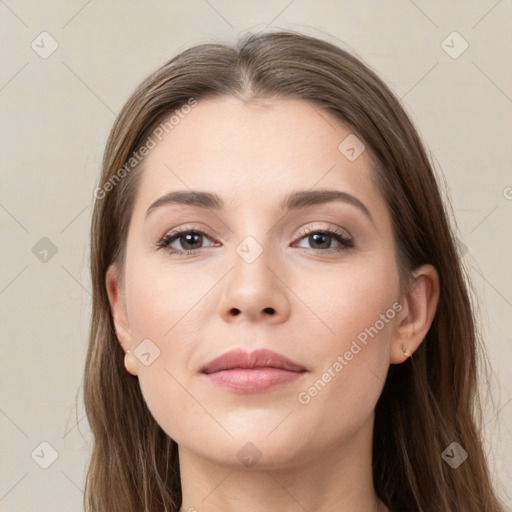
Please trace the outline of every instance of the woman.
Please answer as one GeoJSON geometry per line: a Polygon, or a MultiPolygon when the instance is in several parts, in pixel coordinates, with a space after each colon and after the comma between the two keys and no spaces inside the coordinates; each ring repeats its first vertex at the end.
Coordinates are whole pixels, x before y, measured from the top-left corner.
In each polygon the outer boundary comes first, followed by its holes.
{"type": "Polygon", "coordinates": [[[93,313],[84,384],[86,410],[95,441],[84,496],[87,511],[278,511],[497,512],[503,509],[493,490],[473,407],[477,392],[477,336],[467,286],[432,168],[418,135],[397,99],[371,70],[344,50],[321,40],[292,32],[247,35],[234,46],[207,43],[188,49],[158,69],[138,87],[119,114],[106,147],[92,223],[91,267],[93,284],[93,313]]]}

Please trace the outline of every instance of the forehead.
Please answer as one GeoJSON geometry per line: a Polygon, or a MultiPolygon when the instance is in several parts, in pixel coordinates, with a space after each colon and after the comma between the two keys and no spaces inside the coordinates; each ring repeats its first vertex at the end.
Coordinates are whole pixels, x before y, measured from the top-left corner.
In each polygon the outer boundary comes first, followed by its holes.
{"type": "Polygon", "coordinates": [[[201,100],[163,135],[145,159],[136,204],[147,205],[161,194],[178,189],[209,190],[223,196],[229,204],[269,200],[279,201],[287,192],[299,189],[334,188],[366,197],[367,201],[379,201],[379,195],[371,179],[370,156],[365,150],[355,159],[349,159],[344,152],[347,140],[359,152],[363,146],[359,146],[352,130],[338,119],[306,101],[294,99],[270,99],[247,103],[230,96],[201,100]]]}

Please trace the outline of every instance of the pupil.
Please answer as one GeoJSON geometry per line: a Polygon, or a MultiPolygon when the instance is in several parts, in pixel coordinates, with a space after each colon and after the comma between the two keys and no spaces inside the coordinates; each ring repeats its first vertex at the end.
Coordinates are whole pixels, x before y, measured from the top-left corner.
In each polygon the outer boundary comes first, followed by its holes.
{"type": "Polygon", "coordinates": [[[311,235],[310,234],[310,239],[316,243],[318,243],[319,242],[323,249],[324,248],[329,248],[330,242],[331,237],[329,235],[317,234],[319,233],[311,235]],[[324,241],[323,245],[318,239],[318,238],[323,239],[328,241],[326,242],[324,241]]]}
{"type": "MultiPolygon", "coordinates": [[[[197,233],[192,233],[194,234],[189,234],[185,235],[186,245],[192,245],[194,244],[193,238],[195,237],[199,237],[203,236],[197,233]]],[[[199,241],[201,241],[201,238],[199,238],[199,241]]],[[[195,243],[197,243],[197,239],[196,241],[195,243]]],[[[194,248],[196,247],[192,247],[192,249],[194,248]]]]}

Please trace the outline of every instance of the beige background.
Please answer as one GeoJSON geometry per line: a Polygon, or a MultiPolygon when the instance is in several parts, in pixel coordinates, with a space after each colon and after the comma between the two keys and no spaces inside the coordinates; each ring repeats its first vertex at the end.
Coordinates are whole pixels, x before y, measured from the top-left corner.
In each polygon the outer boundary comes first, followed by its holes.
{"type": "Polygon", "coordinates": [[[117,113],[136,85],[150,72],[187,46],[213,40],[233,41],[241,33],[270,27],[291,28],[328,39],[354,51],[379,73],[403,101],[445,176],[468,266],[478,294],[487,349],[493,371],[484,434],[497,487],[506,504],[512,506],[512,333],[512,233],[512,176],[510,171],[512,132],[511,1],[446,2],[442,1],[336,1],[289,0],[275,1],[193,0],[188,2],[166,1],[0,1],[0,34],[3,61],[0,72],[1,148],[0,214],[2,261],[0,272],[1,363],[0,430],[0,511],[81,511],[83,483],[91,439],[80,398],[75,409],[76,393],[80,396],[90,310],[90,284],[88,272],[88,233],[94,188],[107,135],[117,113]],[[59,45],[47,59],[39,55],[52,48],[50,36],[38,36],[45,30],[59,45]],[[48,442],[59,456],[46,470],[39,466],[52,462],[52,448],[39,443],[48,442]],[[57,251],[54,255],[48,241],[38,242],[47,236],[57,251]],[[466,41],[470,47],[455,59],[466,41]]]}

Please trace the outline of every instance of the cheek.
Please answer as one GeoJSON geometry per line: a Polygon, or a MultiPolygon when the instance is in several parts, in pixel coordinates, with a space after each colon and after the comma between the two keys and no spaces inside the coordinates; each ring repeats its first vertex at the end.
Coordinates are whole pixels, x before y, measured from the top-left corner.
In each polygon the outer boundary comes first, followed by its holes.
{"type": "Polygon", "coordinates": [[[312,360],[316,362],[314,373],[306,386],[301,389],[304,395],[297,397],[300,404],[316,403],[311,409],[322,403],[324,408],[339,404],[346,413],[346,409],[369,413],[379,396],[389,365],[389,353],[397,316],[401,306],[397,301],[399,296],[398,275],[393,264],[381,264],[376,260],[372,264],[368,261],[325,276],[316,276],[315,282],[318,286],[302,286],[298,293],[307,298],[306,302],[315,315],[308,324],[309,338],[316,340],[309,348],[312,360]]]}
{"type": "Polygon", "coordinates": [[[203,273],[200,279],[195,272],[189,269],[181,269],[177,266],[156,264],[149,259],[139,258],[133,258],[131,265],[127,262],[127,306],[131,329],[136,343],[138,339],[151,338],[163,350],[166,340],[175,337],[176,332],[181,332],[183,338],[187,338],[186,330],[194,326],[190,321],[193,311],[207,291],[214,283],[217,272],[203,273]]]}
{"type": "Polygon", "coordinates": [[[197,343],[202,337],[199,331],[204,328],[201,319],[205,322],[205,316],[201,314],[207,302],[205,295],[219,280],[219,272],[214,269],[204,273],[200,279],[190,265],[187,270],[167,265],[159,265],[149,259],[134,255],[126,264],[126,292],[128,313],[134,346],[145,346],[144,353],[150,352],[150,364],[145,365],[143,356],[138,363],[138,376],[140,388],[151,414],[168,435],[174,439],[187,439],[193,431],[196,438],[202,435],[198,426],[209,420],[200,403],[208,403],[203,399],[196,403],[191,393],[191,373],[197,369],[191,368],[191,359],[198,349],[197,343]]]}
{"type": "Polygon", "coordinates": [[[397,312],[400,306],[396,301],[396,285],[392,282],[387,282],[380,277],[380,283],[376,283],[377,276],[368,272],[352,274],[339,279],[336,285],[330,285],[324,297],[317,293],[311,295],[313,309],[324,303],[324,309],[321,315],[324,326],[318,327],[316,335],[310,331],[310,337],[316,341],[311,346],[311,357],[316,363],[314,372],[297,393],[295,397],[302,413],[314,426],[312,432],[327,443],[347,438],[356,433],[372,414],[383,388],[390,362],[389,354],[397,312]]]}
{"type": "Polygon", "coordinates": [[[384,338],[391,330],[389,326],[396,313],[393,309],[384,319],[385,328],[381,324],[380,317],[390,309],[399,296],[398,275],[392,261],[386,265],[375,257],[353,261],[345,267],[327,269],[321,272],[307,273],[297,276],[290,286],[301,301],[296,301],[296,308],[308,317],[307,328],[311,330],[313,325],[318,342],[312,346],[311,351],[316,346],[320,348],[319,354],[341,350],[361,333],[378,322],[378,328],[384,338]]]}

